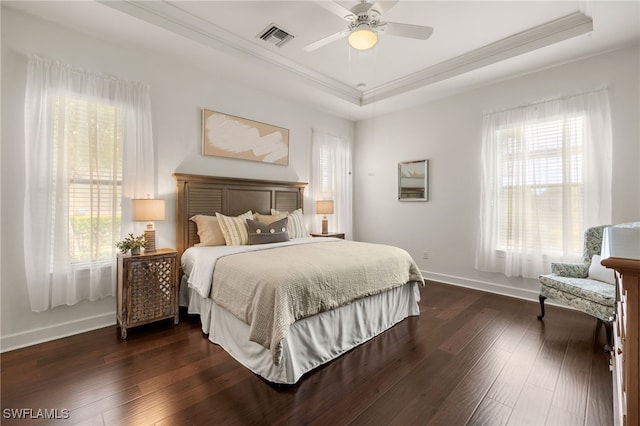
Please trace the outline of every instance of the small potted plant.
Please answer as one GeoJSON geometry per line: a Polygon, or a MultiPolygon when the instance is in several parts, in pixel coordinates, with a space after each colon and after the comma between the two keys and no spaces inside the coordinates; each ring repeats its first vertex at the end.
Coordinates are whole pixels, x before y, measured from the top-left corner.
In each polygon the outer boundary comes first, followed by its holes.
{"type": "Polygon", "coordinates": [[[123,240],[116,243],[116,247],[120,250],[122,254],[126,254],[130,250],[132,256],[140,255],[140,249],[146,246],[146,241],[143,233],[138,236],[134,236],[133,233],[129,233],[127,237],[123,240]]]}

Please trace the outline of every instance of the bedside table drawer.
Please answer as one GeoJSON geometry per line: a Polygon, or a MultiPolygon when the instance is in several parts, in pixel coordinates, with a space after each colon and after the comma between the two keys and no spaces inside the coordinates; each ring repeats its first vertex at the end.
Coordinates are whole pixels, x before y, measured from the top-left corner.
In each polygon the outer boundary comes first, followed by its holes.
{"type": "Polygon", "coordinates": [[[130,326],[139,323],[143,323],[175,315],[176,298],[174,274],[176,267],[176,256],[166,255],[168,256],[156,256],[143,262],[131,262],[127,275],[129,282],[127,300],[127,321],[130,326]]]}
{"type": "Polygon", "coordinates": [[[177,252],[169,249],[163,249],[155,252],[138,256],[118,255],[118,292],[117,296],[118,312],[118,323],[121,328],[121,338],[126,339],[128,328],[167,318],[174,317],[174,325],[179,322],[177,270],[177,252]]]}

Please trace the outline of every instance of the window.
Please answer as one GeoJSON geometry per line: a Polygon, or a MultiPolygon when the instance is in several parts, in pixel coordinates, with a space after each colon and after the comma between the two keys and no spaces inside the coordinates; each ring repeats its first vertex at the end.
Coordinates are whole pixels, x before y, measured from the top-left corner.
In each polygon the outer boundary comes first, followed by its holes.
{"type": "Polygon", "coordinates": [[[120,205],[122,181],[122,161],[121,156],[122,122],[120,109],[112,105],[58,96],[54,98],[53,133],[52,179],[62,178],[67,181],[53,187],[53,199],[64,204],[65,214],[60,217],[51,214],[53,234],[67,230],[65,239],[51,238],[52,261],[55,265],[57,254],[66,249],[63,256],[77,267],[86,267],[89,262],[111,262],[115,249],[114,245],[120,235],[120,205]]]}
{"type": "Polygon", "coordinates": [[[326,199],[333,199],[334,195],[336,192],[336,166],[332,147],[326,144],[323,144],[318,147],[319,171],[319,175],[320,179],[318,183],[319,187],[318,189],[321,194],[325,194],[326,199]]]}
{"type": "Polygon", "coordinates": [[[24,214],[24,256],[27,286],[32,311],[39,312],[61,305],[72,305],[82,300],[93,301],[116,294],[116,243],[122,235],[132,231],[130,200],[154,194],[155,171],[149,86],[94,73],[55,61],[29,56],[25,101],[25,191],[24,214]]]}
{"type": "Polygon", "coordinates": [[[556,118],[519,127],[508,127],[498,130],[496,136],[499,146],[501,169],[501,187],[499,200],[500,228],[498,249],[505,250],[518,245],[520,240],[527,245],[526,249],[543,250],[557,254],[565,252],[580,256],[582,249],[583,216],[582,212],[584,191],[582,175],[583,163],[583,141],[585,118],[581,115],[564,120],[556,118]],[[522,212],[526,223],[538,223],[537,227],[522,227],[520,218],[514,212],[520,210],[520,205],[524,205],[522,212]],[[569,238],[563,238],[566,229],[569,238]]]}
{"type": "MultiPolygon", "coordinates": [[[[351,168],[351,147],[348,138],[331,135],[313,130],[312,141],[312,172],[311,185],[313,200],[334,200],[334,213],[328,218],[330,230],[343,233],[349,239],[352,231],[352,191],[351,168]]],[[[314,221],[315,231],[319,230],[320,221],[314,221]]]]}
{"type": "Polygon", "coordinates": [[[600,91],[544,102],[485,115],[483,121],[482,166],[480,209],[480,229],[476,253],[476,269],[531,278],[550,271],[551,261],[579,261],[582,251],[584,230],[588,227],[610,223],[611,217],[611,130],[608,97],[605,89],[600,91]]]}

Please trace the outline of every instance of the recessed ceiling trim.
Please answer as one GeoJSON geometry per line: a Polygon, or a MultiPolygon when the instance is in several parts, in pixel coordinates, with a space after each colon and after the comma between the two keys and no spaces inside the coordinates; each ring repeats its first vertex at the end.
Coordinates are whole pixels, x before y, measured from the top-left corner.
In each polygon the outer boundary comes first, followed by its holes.
{"type": "Polygon", "coordinates": [[[366,105],[467,72],[543,47],[580,35],[593,31],[593,20],[579,11],[566,16],[532,28],[490,44],[417,72],[378,86],[366,91],[362,95],[361,105],[366,105]]]}
{"type": "Polygon", "coordinates": [[[323,74],[296,63],[275,52],[250,42],[227,31],[166,1],[150,1],[128,0],[120,1],[98,0],[100,3],[205,45],[235,54],[242,54],[259,59],[300,77],[322,91],[359,106],[364,106],[477,69],[592,31],[593,27],[593,20],[580,11],[532,28],[422,70],[363,91],[359,90],[323,74]]]}
{"type": "Polygon", "coordinates": [[[241,53],[267,62],[303,78],[322,90],[354,104],[359,105],[361,101],[361,92],[341,82],[296,63],[278,54],[239,37],[199,17],[187,12],[173,4],[163,1],[119,1],[99,0],[100,3],[168,30],[205,45],[237,54],[241,53]]]}

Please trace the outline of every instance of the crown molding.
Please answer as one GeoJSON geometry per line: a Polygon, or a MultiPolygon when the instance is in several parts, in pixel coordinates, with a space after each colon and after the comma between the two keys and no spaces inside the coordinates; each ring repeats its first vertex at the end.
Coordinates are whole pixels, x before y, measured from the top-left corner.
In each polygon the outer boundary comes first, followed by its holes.
{"type": "Polygon", "coordinates": [[[492,64],[580,35],[593,31],[593,20],[579,11],[566,16],[532,28],[427,68],[365,91],[362,96],[361,105],[366,105],[431,84],[492,64]]]}
{"type": "Polygon", "coordinates": [[[319,89],[356,105],[360,105],[362,92],[337,80],[303,66],[276,53],[241,38],[225,30],[166,1],[149,1],[127,0],[121,1],[99,0],[100,3],[182,36],[210,47],[222,50],[235,55],[241,54],[253,58],[259,59],[301,77],[319,89]]]}
{"type": "Polygon", "coordinates": [[[592,31],[593,27],[593,20],[579,11],[553,21],[529,29],[419,71],[363,91],[354,88],[328,76],[305,67],[278,54],[235,35],[166,1],[153,1],[125,0],[121,1],[99,0],[100,3],[207,46],[222,50],[235,55],[243,55],[249,58],[258,59],[298,76],[320,90],[358,106],[364,106],[477,69],[592,31]]]}

